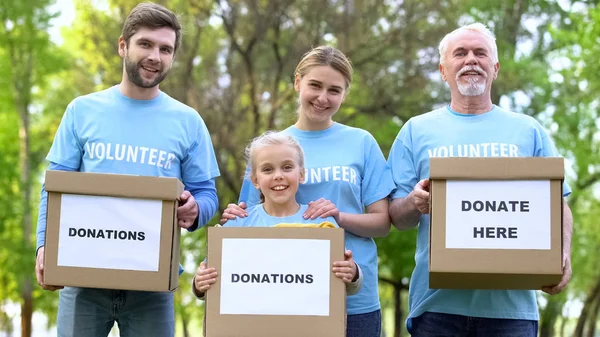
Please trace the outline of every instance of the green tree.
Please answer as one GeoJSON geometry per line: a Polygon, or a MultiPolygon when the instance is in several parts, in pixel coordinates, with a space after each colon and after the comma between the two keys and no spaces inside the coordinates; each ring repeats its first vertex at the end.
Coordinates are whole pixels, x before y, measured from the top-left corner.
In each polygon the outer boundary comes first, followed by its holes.
{"type": "Polygon", "coordinates": [[[52,1],[46,0],[28,0],[19,2],[3,0],[0,4],[0,17],[3,23],[0,27],[0,50],[6,57],[3,62],[9,63],[2,67],[0,86],[6,95],[3,97],[7,111],[14,113],[18,116],[18,127],[8,131],[18,134],[18,142],[10,144],[9,148],[17,145],[18,161],[19,178],[17,184],[12,186],[16,202],[12,216],[7,223],[17,222],[21,228],[12,238],[13,245],[7,245],[6,249],[14,249],[12,253],[17,253],[18,259],[12,265],[17,266],[14,275],[18,283],[21,306],[21,336],[31,336],[31,321],[33,310],[33,272],[35,256],[32,229],[35,213],[32,209],[32,190],[35,185],[35,175],[39,161],[33,157],[32,134],[34,129],[35,115],[36,91],[45,85],[46,76],[57,70],[61,64],[61,58],[50,41],[47,32],[49,22],[53,16],[45,11],[52,1]]]}
{"type": "Polygon", "coordinates": [[[597,93],[600,88],[600,81],[596,75],[600,69],[596,56],[600,49],[597,38],[600,33],[600,8],[591,4],[586,10],[573,12],[567,22],[571,22],[573,26],[568,29],[555,28],[552,32],[558,48],[549,58],[562,66],[551,73],[552,84],[551,91],[547,93],[552,120],[555,124],[557,145],[566,150],[567,156],[571,161],[573,173],[573,193],[569,202],[574,211],[575,229],[572,258],[575,272],[570,292],[583,301],[584,305],[576,326],[573,336],[594,336],[597,330],[596,326],[600,307],[600,274],[597,269],[600,253],[600,235],[596,220],[600,212],[597,187],[600,180],[600,159],[594,155],[600,148],[600,139],[598,135],[598,122],[600,115],[597,93]]]}

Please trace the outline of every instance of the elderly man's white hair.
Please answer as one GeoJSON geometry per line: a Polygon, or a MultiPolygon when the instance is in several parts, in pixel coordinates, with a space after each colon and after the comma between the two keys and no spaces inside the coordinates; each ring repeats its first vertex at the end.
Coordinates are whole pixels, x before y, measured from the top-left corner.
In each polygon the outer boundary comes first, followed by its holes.
{"type": "Polygon", "coordinates": [[[498,54],[495,36],[486,26],[481,23],[474,23],[467,25],[463,26],[449,33],[444,37],[440,43],[438,48],[440,56],[440,64],[445,65],[445,56],[448,46],[451,37],[456,34],[463,31],[468,30],[476,31],[482,33],[489,42],[492,49],[492,59],[494,63],[498,63],[498,54]]]}

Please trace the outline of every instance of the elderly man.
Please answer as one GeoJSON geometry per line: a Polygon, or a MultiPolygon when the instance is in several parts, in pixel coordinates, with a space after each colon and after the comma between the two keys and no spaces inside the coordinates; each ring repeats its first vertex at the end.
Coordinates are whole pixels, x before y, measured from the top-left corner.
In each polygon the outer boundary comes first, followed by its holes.
{"type": "MultiPolygon", "coordinates": [[[[410,119],[401,129],[390,152],[389,161],[397,187],[393,193],[390,213],[394,226],[400,230],[412,228],[419,224],[415,266],[410,285],[410,312],[406,327],[413,336],[479,336],[492,337],[499,336],[514,337],[537,336],[538,322],[538,310],[534,291],[514,290],[466,290],[430,289],[428,284],[429,192],[429,158],[433,156],[500,156],[525,157],[530,156],[545,157],[558,156],[552,141],[538,122],[529,116],[506,111],[493,104],[491,100],[491,87],[499,72],[498,54],[494,36],[484,25],[477,23],[459,28],[445,36],[439,45],[440,61],[439,69],[443,80],[448,83],[451,93],[451,102],[447,106],[410,119]],[[508,144],[505,151],[493,151],[492,143],[508,144]],[[475,148],[480,150],[466,153],[462,151],[450,153],[449,148],[460,149],[475,148]]],[[[542,289],[547,293],[556,294],[564,288],[571,276],[570,253],[572,226],[572,215],[566,203],[564,208],[563,277],[561,283],[542,289]]],[[[570,194],[570,189],[565,184],[564,195],[570,194]]]]}

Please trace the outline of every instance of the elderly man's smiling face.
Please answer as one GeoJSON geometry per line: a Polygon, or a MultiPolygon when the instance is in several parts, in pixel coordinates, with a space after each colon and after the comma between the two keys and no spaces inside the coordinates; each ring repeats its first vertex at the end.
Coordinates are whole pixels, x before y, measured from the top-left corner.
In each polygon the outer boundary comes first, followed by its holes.
{"type": "Polygon", "coordinates": [[[472,30],[465,30],[455,33],[449,40],[445,56],[444,64],[439,65],[443,80],[447,81],[450,87],[453,97],[459,94],[463,96],[479,96],[485,93],[489,96],[492,82],[496,79],[500,64],[496,61],[492,51],[491,41],[482,33],[472,30]]]}

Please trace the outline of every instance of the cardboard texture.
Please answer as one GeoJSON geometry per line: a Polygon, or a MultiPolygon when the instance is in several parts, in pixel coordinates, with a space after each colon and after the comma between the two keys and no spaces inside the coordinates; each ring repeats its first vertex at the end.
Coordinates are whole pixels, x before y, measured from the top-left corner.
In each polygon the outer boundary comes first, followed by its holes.
{"type": "MultiPolygon", "coordinates": [[[[47,224],[45,237],[44,276],[44,283],[49,285],[148,291],[174,291],[178,286],[180,230],[177,224],[177,215],[178,199],[185,188],[177,178],[75,172],[55,171],[46,171],[45,188],[48,193],[47,224]],[[160,234],[160,250],[157,272],[129,270],[58,266],[60,220],[61,216],[61,195],[68,194],[162,200],[162,206],[160,234]]],[[[123,256],[138,253],[134,250],[121,252],[123,256]]]]}
{"type": "Polygon", "coordinates": [[[562,158],[430,158],[430,218],[429,287],[433,289],[445,288],[464,289],[539,289],[543,286],[558,284],[562,276],[562,221],[563,199],[562,182],[564,178],[564,162],[562,158]],[[446,249],[446,211],[447,201],[446,186],[448,180],[474,181],[479,180],[550,180],[550,250],[521,249],[446,249]]]}
{"type": "Polygon", "coordinates": [[[217,266],[218,277],[216,282],[207,293],[206,304],[206,337],[304,337],[308,336],[319,337],[344,337],[346,325],[346,285],[331,272],[330,279],[330,287],[329,316],[260,315],[220,315],[221,275],[219,271],[221,264],[222,241],[226,238],[260,238],[301,239],[315,239],[330,240],[330,266],[335,261],[344,260],[344,230],[339,228],[283,228],[261,227],[242,228],[212,227],[208,230],[208,266],[217,266]]]}

